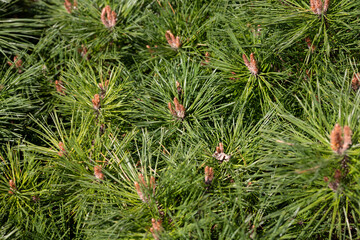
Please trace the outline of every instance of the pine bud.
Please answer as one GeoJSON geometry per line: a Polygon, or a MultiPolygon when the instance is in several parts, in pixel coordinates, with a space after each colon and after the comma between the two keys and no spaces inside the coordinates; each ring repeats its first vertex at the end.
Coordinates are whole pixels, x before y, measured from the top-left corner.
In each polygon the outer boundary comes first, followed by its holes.
{"type": "Polygon", "coordinates": [[[138,194],[140,199],[144,202],[147,202],[142,191],[140,186],[138,182],[134,181],[136,182],[134,182],[135,188],[138,194]]]}
{"type": "Polygon", "coordinates": [[[257,64],[256,59],[255,61],[254,55],[252,52],[250,55],[250,63],[249,61],[245,54],[243,54],[243,59],[245,64],[249,70],[253,75],[257,75],[259,71],[258,72],[257,64]]]}
{"type": "Polygon", "coordinates": [[[65,0],[64,5],[66,10],[70,15],[72,11],[72,10],[77,8],[77,1],[75,0],[73,1],[73,5],[69,0],[65,0]]]}
{"type": "Polygon", "coordinates": [[[170,102],[168,103],[168,107],[172,115],[180,119],[184,119],[185,118],[186,110],[184,106],[180,104],[177,98],[175,96],[174,101],[175,111],[172,107],[172,106],[170,102]]]}
{"type": "Polygon", "coordinates": [[[310,0],[310,7],[314,14],[318,15],[325,14],[326,14],[327,11],[330,3],[330,0],[324,0],[324,2],[323,4],[321,0],[310,0]]]}
{"type": "Polygon", "coordinates": [[[98,166],[94,166],[94,175],[97,179],[102,180],[104,179],[104,174],[102,172],[102,166],[100,165],[96,165],[98,166]]]}
{"type": "MultiPolygon", "coordinates": [[[[15,68],[18,69],[19,74],[20,73],[22,72],[21,68],[22,68],[23,61],[18,57],[20,56],[14,56],[13,61],[15,65],[15,68]]],[[[13,66],[13,63],[8,61],[9,62],[7,62],[9,66],[13,66]]]]}
{"type": "Polygon", "coordinates": [[[159,237],[161,233],[162,229],[162,221],[160,220],[155,220],[153,217],[152,219],[152,227],[150,228],[150,232],[151,232],[155,240],[159,240],[159,237]]]}
{"type": "Polygon", "coordinates": [[[146,203],[149,201],[150,197],[148,193],[148,191],[152,189],[153,195],[155,195],[156,184],[155,183],[155,179],[152,175],[150,178],[149,183],[149,187],[148,184],[146,182],[144,177],[143,174],[139,174],[138,176],[140,184],[138,182],[134,182],[135,188],[138,194],[140,199],[145,203],[146,203]]]}
{"type": "Polygon", "coordinates": [[[167,32],[166,30],[165,36],[169,44],[174,50],[178,50],[181,46],[182,44],[180,40],[180,38],[178,35],[175,39],[175,37],[169,29],[167,32]]]}
{"type": "Polygon", "coordinates": [[[355,92],[356,91],[359,89],[360,85],[360,73],[357,73],[353,75],[352,81],[351,86],[352,84],[352,88],[355,92]]]}
{"type": "Polygon", "coordinates": [[[14,194],[13,191],[17,190],[15,182],[15,180],[9,180],[10,191],[9,189],[8,193],[10,194],[14,194]]]}
{"type": "Polygon", "coordinates": [[[228,162],[230,160],[231,156],[232,155],[228,155],[224,153],[224,150],[222,142],[221,144],[220,142],[218,147],[216,147],[216,151],[215,152],[212,156],[214,157],[222,163],[224,161],[228,162]]]}
{"type": "Polygon", "coordinates": [[[144,187],[147,187],[146,181],[145,180],[143,174],[140,174],[138,175],[141,182],[144,187]]]}
{"type": "Polygon", "coordinates": [[[63,85],[63,82],[60,80],[56,80],[55,83],[56,91],[61,95],[65,95],[65,93],[64,89],[65,89],[63,85]]]}
{"type": "Polygon", "coordinates": [[[338,188],[340,184],[341,176],[341,171],[338,169],[336,169],[334,175],[334,181],[333,181],[328,184],[329,188],[333,190],[335,192],[338,188]]]}
{"type": "Polygon", "coordinates": [[[107,88],[108,90],[109,80],[107,80],[103,83],[105,84],[101,83],[98,84],[98,85],[101,91],[100,94],[100,96],[103,100],[106,94],[107,88]]]}
{"type": "Polygon", "coordinates": [[[209,59],[210,55],[208,51],[207,53],[206,51],[204,61],[206,62],[201,62],[202,67],[203,66],[207,65],[210,61],[209,59]]]}
{"type": "Polygon", "coordinates": [[[352,144],[351,135],[352,137],[352,132],[349,126],[344,126],[344,134],[342,134],[342,128],[339,124],[335,124],[334,128],[331,133],[330,135],[330,139],[331,147],[333,150],[335,152],[339,154],[343,154],[350,146],[352,144]]]}
{"type": "MultiPolygon", "coordinates": [[[[156,51],[152,49],[150,45],[146,45],[146,47],[148,50],[152,58],[153,57],[154,57],[153,53],[156,51]]],[[[156,45],[154,46],[155,50],[158,46],[156,45]]]]}
{"type": "Polygon", "coordinates": [[[93,107],[97,112],[100,108],[100,99],[99,94],[95,94],[94,97],[94,99],[92,99],[93,107]]]}
{"type": "Polygon", "coordinates": [[[117,19],[116,17],[116,13],[113,11],[111,9],[109,5],[108,5],[102,9],[101,18],[102,23],[108,28],[113,28],[116,24],[117,19]]]}
{"type": "Polygon", "coordinates": [[[178,95],[180,95],[184,92],[183,91],[181,87],[179,82],[177,80],[176,82],[176,86],[178,95]]]}
{"type": "Polygon", "coordinates": [[[344,129],[344,133],[342,149],[343,152],[347,150],[350,146],[352,144],[351,135],[352,137],[352,132],[349,126],[344,126],[343,131],[344,129]]]}
{"type": "Polygon", "coordinates": [[[178,118],[184,119],[185,115],[185,110],[184,106],[180,104],[177,98],[175,96],[174,100],[175,110],[178,118]]]}
{"type": "Polygon", "coordinates": [[[211,185],[210,184],[212,183],[214,176],[213,168],[206,166],[205,169],[205,184],[211,185]]]}
{"type": "Polygon", "coordinates": [[[334,128],[331,133],[330,135],[330,139],[331,147],[335,153],[336,151],[338,154],[341,148],[343,139],[342,138],[342,129],[340,125],[339,124],[335,124],[334,128]]]}
{"type": "Polygon", "coordinates": [[[78,49],[78,51],[83,59],[88,60],[90,59],[90,54],[88,54],[88,50],[85,45],[81,45],[81,48],[78,49]]]}
{"type": "Polygon", "coordinates": [[[323,8],[322,12],[324,13],[322,14],[326,14],[327,11],[330,3],[330,0],[324,0],[323,8]]]}
{"type": "Polygon", "coordinates": [[[63,142],[59,142],[58,146],[59,146],[60,151],[58,153],[59,156],[61,157],[65,155],[66,153],[65,146],[63,142]]]}
{"type": "Polygon", "coordinates": [[[306,37],[305,40],[309,49],[311,49],[312,54],[314,52],[316,48],[314,44],[313,46],[311,39],[308,37],[306,37]]]}
{"type": "Polygon", "coordinates": [[[170,111],[173,116],[176,116],[176,112],[175,111],[172,107],[172,106],[171,102],[168,102],[168,107],[170,111]]]}

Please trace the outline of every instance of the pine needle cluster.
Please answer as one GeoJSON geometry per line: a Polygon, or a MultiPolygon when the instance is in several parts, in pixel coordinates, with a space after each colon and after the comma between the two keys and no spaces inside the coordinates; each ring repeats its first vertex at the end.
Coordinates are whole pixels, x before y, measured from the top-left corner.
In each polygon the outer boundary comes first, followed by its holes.
{"type": "Polygon", "coordinates": [[[360,39],[360,0],[270,0],[266,1],[196,0],[192,1],[108,0],[2,0],[0,7],[0,239],[301,239],[360,239],[360,233],[360,106],[360,39]]]}

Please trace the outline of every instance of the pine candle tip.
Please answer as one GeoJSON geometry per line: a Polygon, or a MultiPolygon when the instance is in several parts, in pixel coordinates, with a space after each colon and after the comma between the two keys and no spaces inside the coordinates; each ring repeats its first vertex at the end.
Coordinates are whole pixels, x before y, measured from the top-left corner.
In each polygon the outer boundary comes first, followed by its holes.
{"type": "Polygon", "coordinates": [[[104,174],[102,172],[102,166],[100,165],[96,165],[98,166],[94,166],[94,175],[97,179],[102,180],[104,179],[104,174]]]}
{"type": "Polygon", "coordinates": [[[93,107],[95,110],[99,110],[100,108],[100,98],[99,94],[95,94],[93,100],[92,98],[93,107]]]}
{"type": "Polygon", "coordinates": [[[209,52],[206,52],[205,55],[204,62],[201,62],[202,67],[203,66],[207,65],[210,61],[209,56],[210,58],[210,56],[209,52]]]}
{"type": "Polygon", "coordinates": [[[332,150],[337,153],[341,155],[349,148],[352,143],[351,136],[352,136],[352,132],[349,126],[344,126],[344,128],[343,128],[337,123],[336,123],[330,135],[330,142],[332,150]]]}
{"type": "Polygon", "coordinates": [[[112,11],[110,6],[108,5],[102,9],[101,18],[102,23],[108,28],[112,28],[116,25],[117,17],[116,19],[117,13],[116,15],[115,11],[112,11]]]}
{"type": "Polygon", "coordinates": [[[8,193],[10,194],[14,194],[13,191],[14,191],[18,188],[16,188],[15,180],[11,180],[13,179],[9,180],[10,191],[9,189],[8,193]]]}
{"type": "Polygon", "coordinates": [[[20,73],[23,71],[21,70],[23,62],[17,54],[15,57],[14,55],[13,62],[12,64],[12,62],[9,61],[7,62],[9,66],[13,66],[13,63],[16,69],[18,69],[19,74],[20,73]]]}
{"type": "Polygon", "coordinates": [[[141,200],[144,202],[146,202],[146,200],[140,186],[138,182],[135,181],[134,184],[135,188],[140,199],[141,200]]]}
{"type": "Polygon", "coordinates": [[[72,10],[77,8],[77,2],[78,1],[74,0],[72,4],[69,0],[65,0],[64,5],[66,10],[70,15],[72,12],[72,10]]]}
{"type": "Polygon", "coordinates": [[[160,220],[155,220],[153,217],[151,221],[152,223],[152,227],[150,228],[150,232],[151,232],[155,240],[158,240],[159,238],[159,236],[162,230],[162,221],[160,220]]]}
{"type": "Polygon", "coordinates": [[[212,183],[214,176],[214,172],[212,167],[210,167],[206,166],[205,169],[205,184],[211,185],[210,184],[212,183]]]}
{"type": "Polygon", "coordinates": [[[60,150],[58,153],[59,156],[61,157],[65,155],[66,154],[65,145],[63,142],[59,142],[58,145],[58,146],[60,150]]]}
{"type": "Polygon", "coordinates": [[[243,56],[244,63],[248,69],[253,75],[257,75],[259,72],[257,65],[257,63],[254,56],[254,53],[251,53],[250,56],[250,62],[244,53],[243,56]]]}
{"type": "Polygon", "coordinates": [[[336,169],[334,175],[334,181],[333,181],[328,184],[328,187],[334,191],[335,192],[336,192],[340,184],[341,180],[341,171],[338,169],[336,169]]]}
{"type": "Polygon", "coordinates": [[[359,89],[360,85],[360,73],[354,73],[351,84],[353,90],[356,91],[359,89]]]}
{"type": "Polygon", "coordinates": [[[222,143],[220,141],[219,146],[216,147],[216,151],[215,152],[212,156],[216,158],[221,164],[224,161],[228,162],[230,159],[231,157],[232,156],[224,153],[224,148],[222,143]]]}
{"type": "Polygon", "coordinates": [[[329,7],[330,1],[331,0],[324,0],[324,4],[322,1],[323,0],[310,0],[310,7],[313,13],[317,15],[326,14],[327,11],[329,7]]]}
{"type": "Polygon", "coordinates": [[[174,50],[178,50],[181,46],[182,44],[180,40],[180,37],[178,36],[175,37],[170,30],[167,30],[165,34],[166,39],[168,43],[174,50]]]}
{"type": "Polygon", "coordinates": [[[315,45],[314,46],[310,38],[308,37],[306,37],[305,40],[309,49],[311,49],[312,54],[314,52],[316,48],[315,45]]]}
{"type": "Polygon", "coordinates": [[[177,98],[175,97],[173,101],[174,102],[175,110],[173,108],[171,103],[169,101],[168,106],[168,107],[170,111],[173,116],[178,118],[179,119],[184,119],[185,117],[186,111],[185,107],[181,104],[179,102],[177,98]]]}
{"type": "Polygon", "coordinates": [[[55,83],[55,87],[57,92],[61,95],[65,95],[65,89],[63,85],[63,82],[60,80],[56,80],[55,83]]]}
{"type": "Polygon", "coordinates": [[[184,92],[183,91],[179,82],[177,80],[176,82],[176,88],[178,95],[180,95],[184,92]]]}

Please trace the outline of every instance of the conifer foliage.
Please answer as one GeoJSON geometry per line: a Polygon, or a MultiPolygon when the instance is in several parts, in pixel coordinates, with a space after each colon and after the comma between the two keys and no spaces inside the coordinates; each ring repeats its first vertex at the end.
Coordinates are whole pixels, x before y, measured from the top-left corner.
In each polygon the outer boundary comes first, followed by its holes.
{"type": "Polygon", "coordinates": [[[360,0],[196,0],[192,1],[182,0],[0,0],[0,239],[313,239],[360,239],[360,65],[360,0]]]}

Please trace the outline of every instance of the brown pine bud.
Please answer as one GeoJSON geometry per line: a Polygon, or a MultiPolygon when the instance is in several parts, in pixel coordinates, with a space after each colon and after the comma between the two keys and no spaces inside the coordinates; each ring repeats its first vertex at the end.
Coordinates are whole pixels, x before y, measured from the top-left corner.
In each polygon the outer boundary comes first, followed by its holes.
{"type": "Polygon", "coordinates": [[[143,202],[147,202],[144,195],[138,182],[134,182],[135,188],[137,192],[139,197],[143,202]]]}
{"type": "Polygon", "coordinates": [[[166,39],[171,47],[172,48],[175,50],[177,50],[181,47],[182,43],[181,44],[180,38],[179,36],[175,37],[169,29],[168,31],[166,31],[165,35],[166,39]]]}
{"type": "Polygon", "coordinates": [[[155,195],[156,184],[155,183],[155,179],[152,175],[150,179],[150,189],[151,187],[153,191],[153,195],[155,195]]]}
{"type": "Polygon", "coordinates": [[[184,119],[185,118],[186,110],[184,106],[180,104],[177,98],[175,97],[173,101],[174,101],[175,110],[173,109],[171,104],[169,101],[168,106],[168,107],[172,115],[180,119],[184,119]]]}
{"type": "Polygon", "coordinates": [[[94,97],[94,99],[92,99],[93,107],[97,112],[100,108],[100,99],[99,94],[95,94],[94,97]]]}
{"type": "Polygon", "coordinates": [[[146,203],[148,202],[150,198],[149,191],[150,190],[152,189],[153,195],[155,195],[156,184],[155,183],[155,179],[152,175],[150,178],[149,183],[149,187],[142,173],[138,175],[139,180],[139,184],[138,182],[134,182],[135,188],[141,200],[146,203]]]}
{"type": "Polygon", "coordinates": [[[249,69],[250,67],[250,63],[246,55],[244,54],[242,55],[244,62],[244,63],[249,69]]]}
{"type": "Polygon", "coordinates": [[[140,180],[140,182],[143,186],[147,188],[147,184],[144,178],[143,174],[139,174],[138,176],[140,180]]]}
{"type": "Polygon", "coordinates": [[[209,59],[210,55],[209,52],[206,52],[205,55],[204,62],[201,62],[202,67],[203,66],[207,65],[210,61],[209,59]]]}
{"type": "Polygon", "coordinates": [[[221,153],[224,152],[223,142],[222,144],[220,141],[219,146],[219,150],[221,153]]]}
{"type": "Polygon", "coordinates": [[[102,23],[108,28],[113,28],[116,24],[117,19],[116,18],[117,14],[113,11],[111,9],[109,5],[108,5],[102,9],[101,18],[102,23]]]}
{"type": "Polygon", "coordinates": [[[311,49],[312,54],[314,52],[316,48],[314,44],[313,46],[311,39],[308,37],[306,37],[305,40],[309,49],[311,49]]]}
{"type": "Polygon", "coordinates": [[[342,153],[346,151],[350,146],[352,144],[351,135],[352,137],[352,132],[349,126],[344,126],[343,130],[344,130],[343,142],[342,149],[342,153]]]}
{"type": "Polygon", "coordinates": [[[322,12],[322,1],[320,0],[316,0],[315,2],[316,14],[320,15],[322,12]]]}
{"type": "Polygon", "coordinates": [[[103,83],[105,84],[101,83],[98,84],[98,85],[101,91],[100,94],[100,96],[103,100],[106,94],[107,88],[108,90],[109,80],[107,80],[103,83]]]}
{"type": "Polygon", "coordinates": [[[14,63],[15,64],[15,68],[18,69],[19,74],[20,73],[22,72],[21,68],[22,68],[23,61],[18,57],[20,56],[14,56],[13,60],[13,63],[11,62],[9,61],[7,62],[9,66],[13,66],[13,64],[14,63]]]}
{"type": "Polygon", "coordinates": [[[181,87],[179,82],[177,80],[176,82],[176,86],[178,95],[180,95],[184,92],[183,91],[181,87]]]}
{"type": "Polygon", "coordinates": [[[184,119],[185,115],[185,110],[184,106],[180,104],[177,98],[175,96],[174,100],[174,104],[176,113],[178,118],[184,119]]]}
{"type": "Polygon", "coordinates": [[[17,190],[15,182],[15,180],[9,180],[10,191],[9,189],[8,193],[10,194],[14,194],[13,191],[17,190]]]}
{"type": "Polygon", "coordinates": [[[345,151],[349,148],[352,143],[351,136],[352,136],[352,132],[349,126],[344,126],[343,131],[344,129],[344,134],[342,134],[342,128],[339,124],[335,124],[334,128],[331,133],[330,135],[330,139],[331,147],[334,151],[335,152],[339,154],[344,154],[345,151]]]}
{"type": "Polygon", "coordinates": [[[356,91],[359,89],[360,85],[360,73],[357,73],[353,75],[352,81],[351,86],[352,84],[352,88],[355,92],[356,91]]]}
{"type": "Polygon", "coordinates": [[[325,0],[323,4],[322,1],[323,0],[310,0],[310,7],[313,13],[317,15],[326,14],[327,11],[329,6],[330,2],[329,0],[325,0]]]}
{"type": "Polygon", "coordinates": [[[330,3],[330,0],[324,0],[323,8],[322,13],[325,14],[326,14],[327,11],[330,3]]]}
{"type": "Polygon", "coordinates": [[[78,1],[74,0],[72,4],[69,0],[65,0],[64,5],[66,10],[70,15],[72,11],[72,10],[77,8],[77,2],[78,1]]]}
{"type": "Polygon", "coordinates": [[[205,184],[206,184],[210,185],[212,182],[214,177],[214,173],[213,168],[206,166],[205,169],[205,184]]]}
{"type": "Polygon", "coordinates": [[[255,61],[254,55],[252,52],[250,55],[250,63],[249,61],[245,54],[243,54],[243,59],[245,64],[249,70],[253,75],[257,75],[259,71],[258,72],[257,64],[256,59],[255,61]]]}
{"type": "Polygon", "coordinates": [[[61,157],[65,155],[66,153],[65,146],[63,142],[59,142],[58,146],[59,146],[60,151],[58,153],[59,156],[61,157]]]}
{"type": "Polygon", "coordinates": [[[153,51],[150,45],[146,45],[146,47],[151,55],[152,54],[154,53],[154,49],[153,51]]]}
{"type": "Polygon", "coordinates": [[[72,4],[69,0],[65,0],[64,4],[65,8],[70,15],[72,11],[72,4]]]}
{"type": "Polygon", "coordinates": [[[338,154],[341,150],[342,144],[343,144],[342,133],[342,129],[340,125],[339,124],[335,124],[334,128],[331,133],[330,135],[330,139],[331,147],[335,153],[336,151],[338,154]]]}
{"type": "Polygon", "coordinates": [[[88,60],[90,59],[90,55],[88,54],[88,50],[85,45],[81,45],[81,47],[82,48],[78,49],[78,51],[83,59],[88,60]]]}
{"type": "Polygon", "coordinates": [[[221,164],[224,161],[228,162],[230,160],[231,156],[232,155],[228,155],[224,153],[224,150],[222,142],[221,144],[220,142],[218,147],[216,147],[216,151],[215,152],[212,156],[216,158],[221,164]]]}
{"type": "Polygon", "coordinates": [[[98,166],[94,166],[94,175],[97,179],[102,180],[104,179],[104,174],[102,172],[102,166],[100,165],[96,165],[98,166]]]}
{"type": "Polygon", "coordinates": [[[14,59],[15,66],[16,68],[20,68],[22,65],[23,61],[17,56],[15,56],[14,59]]]}
{"type": "Polygon", "coordinates": [[[338,188],[340,184],[341,178],[341,171],[338,169],[336,169],[334,175],[334,181],[333,181],[328,184],[329,188],[333,190],[335,192],[338,188]]]}
{"type": "Polygon", "coordinates": [[[176,116],[176,112],[175,111],[172,107],[172,105],[170,101],[168,104],[168,107],[170,111],[173,116],[176,116]]]}
{"type": "Polygon", "coordinates": [[[155,220],[153,217],[152,220],[152,227],[150,228],[150,232],[151,232],[155,240],[159,240],[160,235],[162,230],[162,221],[160,220],[155,220]]]}
{"type": "Polygon", "coordinates": [[[55,83],[56,91],[61,95],[65,95],[65,93],[64,89],[65,89],[63,85],[63,82],[60,80],[56,80],[55,83]]]}

